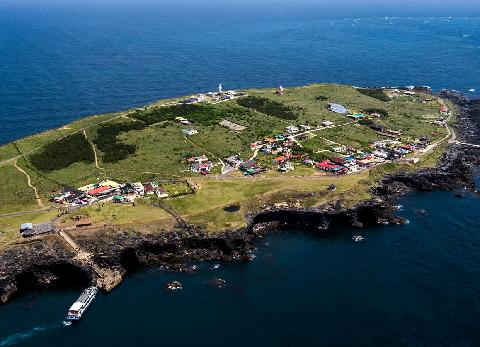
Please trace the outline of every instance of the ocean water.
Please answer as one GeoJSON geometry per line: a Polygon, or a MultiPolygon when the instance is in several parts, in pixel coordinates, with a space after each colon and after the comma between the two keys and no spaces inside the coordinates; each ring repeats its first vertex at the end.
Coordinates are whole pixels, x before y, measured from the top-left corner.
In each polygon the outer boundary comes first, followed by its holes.
{"type": "Polygon", "coordinates": [[[315,82],[332,82],[371,86],[394,85],[429,85],[436,89],[448,88],[457,89],[470,95],[480,95],[480,18],[411,18],[393,17],[371,18],[325,18],[329,14],[321,11],[267,9],[235,10],[225,6],[198,6],[194,8],[160,7],[127,9],[59,6],[30,8],[2,6],[0,1],[0,144],[49,128],[57,127],[82,116],[125,109],[163,98],[216,89],[220,82],[227,88],[261,87],[302,85],[315,82]]]}
{"type": "Polygon", "coordinates": [[[79,325],[67,327],[61,325],[66,310],[82,289],[32,294],[0,309],[0,346],[18,345],[23,346],[157,346],[161,345],[194,346],[218,345],[223,346],[389,346],[398,345],[421,346],[478,346],[480,339],[478,324],[480,317],[480,238],[477,218],[480,201],[475,195],[458,198],[447,192],[412,194],[401,199],[402,209],[399,213],[411,222],[403,226],[382,226],[363,230],[348,228],[321,234],[293,230],[258,239],[255,261],[222,264],[220,269],[212,270],[212,263],[200,263],[197,274],[178,274],[149,270],[133,275],[112,293],[99,295],[79,325]],[[183,284],[183,290],[173,293],[165,291],[165,283],[179,279],[183,284]],[[209,283],[217,277],[227,280],[226,288],[216,288],[209,283]],[[352,235],[363,234],[364,242],[352,242],[352,235]]]}
{"type": "MultiPolygon", "coordinates": [[[[151,269],[135,274],[109,295],[100,294],[82,322],[69,328],[62,325],[65,312],[83,288],[30,294],[0,308],[0,346],[148,346],[263,345],[292,346],[369,345],[475,346],[480,344],[480,239],[478,219],[480,200],[474,195],[458,198],[447,192],[410,194],[399,202],[405,207],[398,213],[410,220],[409,225],[337,230],[322,235],[293,230],[258,240],[255,261],[224,264],[217,271],[209,268],[214,264],[200,264],[200,271],[194,275],[166,273],[151,269]],[[167,293],[163,287],[170,280],[180,280],[185,287],[181,292],[167,293]],[[228,285],[220,290],[208,283],[216,277],[224,278],[228,285]],[[364,235],[364,242],[352,242],[352,235],[364,235]]],[[[430,85],[436,90],[443,88],[457,89],[473,97],[480,91],[480,18],[405,18],[396,17],[328,19],[328,13],[311,11],[237,11],[204,7],[135,9],[47,7],[3,7],[0,3],[0,144],[69,122],[85,115],[121,110],[165,97],[177,96],[215,88],[220,82],[227,88],[300,85],[316,82],[337,82],[358,85],[430,85]]]]}

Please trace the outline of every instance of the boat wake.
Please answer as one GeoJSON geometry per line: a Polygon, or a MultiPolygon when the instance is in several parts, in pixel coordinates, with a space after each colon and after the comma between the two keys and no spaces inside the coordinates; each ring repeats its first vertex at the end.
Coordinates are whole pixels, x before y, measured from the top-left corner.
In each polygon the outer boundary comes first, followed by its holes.
{"type": "Polygon", "coordinates": [[[0,341],[0,347],[8,346],[12,346],[26,341],[44,332],[56,329],[61,327],[60,323],[55,325],[43,326],[38,326],[31,329],[27,331],[13,334],[4,339],[0,341]]]}

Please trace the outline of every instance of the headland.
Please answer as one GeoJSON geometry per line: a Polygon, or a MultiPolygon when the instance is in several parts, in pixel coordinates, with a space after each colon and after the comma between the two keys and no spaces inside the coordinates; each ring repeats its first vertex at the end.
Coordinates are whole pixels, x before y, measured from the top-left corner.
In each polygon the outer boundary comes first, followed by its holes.
{"type": "Polygon", "coordinates": [[[119,284],[124,276],[142,266],[153,264],[175,271],[193,271],[196,260],[215,259],[222,260],[251,259],[254,241],[259,235],[293,225],[320,232],[332,231],[337,225],[370,226],[375,224],[404,223],[395,214],[395,197],[410,191],[473,189],[472,169],[478,159],[475,135],[476,129],[470,118],[480,110],[478,104],[447,90],[436,96],[426,87],[394,88],[365,88],[328,84],[318,84],[304,87],[211,92],[170,100],[118,113],[88,117],[62,127],[20,140],[0,147],[0,174],[5,184],[0,197],[0,260],[0,293],[2,302],[31,289],[78,283],[95,284],[107,291],[119,284]]]}

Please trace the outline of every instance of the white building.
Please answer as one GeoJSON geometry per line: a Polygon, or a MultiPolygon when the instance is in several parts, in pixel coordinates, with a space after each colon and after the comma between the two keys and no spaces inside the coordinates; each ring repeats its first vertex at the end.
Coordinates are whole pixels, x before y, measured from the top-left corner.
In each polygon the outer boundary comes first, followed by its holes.
{"type": "Polygon", "coordinates": [[[299,128],[295,126],[288,126],[286,129],[287,132],[291,134],[299,132],[299,128]]]}
{"type": "Polygon", "coordinates": [[[198,131],[194,129],[183,129],[182,132],[185,135],[190,136],[194,135],[198,133],[198,131]]]}

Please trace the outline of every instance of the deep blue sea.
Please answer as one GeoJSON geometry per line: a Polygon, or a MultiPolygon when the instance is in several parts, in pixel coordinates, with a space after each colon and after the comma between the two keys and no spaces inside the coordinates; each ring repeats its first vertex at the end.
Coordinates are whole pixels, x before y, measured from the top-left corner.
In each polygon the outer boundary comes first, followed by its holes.
{"type": "Polygon", "coordinates": [[[348,228],[334,231],[324,235],[295,231],[272,235],[258,240],[255,261],[224,264],[217,270],[208,269],[214,264],[202,263],[197,274],[181,274],[147,271],[136,274],[111,293],[99,295],[81,323],[75,326],[65,327],[61,324],[66,310],[83,289],[32,294],[0,309],[0,346],[80,346],[369,346],[478,346],[480,342],[480,239],[478,224],[479,198],[471,196],[457,198],[446,192],[412,194],[399,201],[404,207],[399,213],[411,222],[403,226],[385,226],[361,230],[348,228]],[[180,280],[185,288],[181,292],[165,292],[165,284],[172,280],[180,280]],[[228,285],[220,290],[208,283],[218,277],[225,279],[228,285]],[[352,242],[352,236],[359,234],[366,238],[361,242],[352,242]]]}
{"type": "MultiPolygon", "coordinates": [[[[207,346],[384,346],[399,345],[428,346],[480,346],[480,238],[478,218],[480,200],[474,195],[458,199],[448,192],[410,194],[399,202],[404,206],[399,213],[410,221],[409,225],[337,230],[323,235],[294,231],[274,235],[258,240],[255,261],[224,264],[217,270],[210,270],[211,264],[201,264],[197,274],[178,274],[149,270],[137,273],[108,295],[101,293],[80,325],[69,327],[61,326],[65,311],[84,288],[32,294],[0,308],[0,346],[207,346]],[[183,292],[167,293],[163,286],[174,278],[184,284],[183,292]],[[208,283],[214,276],[227,280],[226,288],[218,289],[208,283]],[[352,242],[352,236],[359,233],[365,237],[364,242],[352,242]]],[[[229,88],[302,85],[315,82],[335,82],[370,86],[393,85],[430,85],[436,90],[444,88],[457,89],[472,97],[480,95],[480,18],[421,17],[330,18],[327,12],[288,10],[235,11],[206,4],[192,8],[154,7],[147,10],[89,6],[71,8],[64,6],[22,8],[0,5],[0,144],[92,114],[121,110],[163,98],[214,89],[220,83],[229,88]]]]}
{"type": "Polygon", "coordinates": [[[268,10],[229,11],[228,7],[214,10],[206,5],[193,9],[165,8],[141,9],[42,7],[30,9],[3,7],[0,3],[0,144],[46,129],[59,126],[83,116],[125,109],[163,98],[215,89],[220,82],[227,88],[261,87],[302,85],[315,82],[333,82],[371,86],[394,85],[429,85],[436,89],[449,88],[472,94],[468,90],[475,89],[480,96],[480,18],[344,18],[330,19],[322,12],[268,10]]]}

